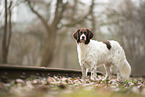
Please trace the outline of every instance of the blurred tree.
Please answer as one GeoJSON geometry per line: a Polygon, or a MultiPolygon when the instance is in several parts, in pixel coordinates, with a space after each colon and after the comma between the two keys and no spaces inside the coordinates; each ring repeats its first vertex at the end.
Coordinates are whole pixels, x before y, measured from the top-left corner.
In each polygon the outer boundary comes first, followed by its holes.
{"type": "Polygon", "coordinates": [[[91,10],[92,8],[91,12],[91,16],[92,28],[91,28],[94,33],[95,31],[96,25],[95,21],[96,23],[96,19],[94,18],[96,18],[93,11],[94,10],[95,0],[92,0],[92,4],[91,8],[92,6],[91,10]]]}
{"type": "Polygon", "coordinates": [[[2,46],[2,63],[5,64],[9,61],[7,61],[8,55],[10,42],[12,29],[11,21],[11,17],[12,11],[11,9],[13,1],[9,0],[11,1],[9,2],[6,0],[5,1],[5,14],[4,29],[3,35],[2,46]]]}
{"type": "MultiPolygon", "coordinates": [[[[64,13],[67,9],[68,1],[66,2],[62,0],[56,0],[56,2],[55,9],[52,10],[55,10],[54,13],[53,19],[51,23],[48,23],[48,19],[47,21],[39,12],[34,9],[34,6],[32,6],[32,1],[30,0],[26,0],[28,4],[28,5],[33,13],[40,19],[44,26],[46,30],[47,34],[48,35],[46,40],[44,44],[45,44],[44,47],[43,53],[42,56],[41,66],[48,66],[52,60],[53,59],[54,51],[56,44],[56,36],[58,29],[59,27],[60,29],[61,20],[63,20],[63,17],[64,13]]],[[[71,22],[64,25],[62,26],[73,26],[82,22],[83,22],[92,11],[92,7],[93,8],[91,5],[89,12],[80,19],[75,21],[69,20],[71,22]]],[[[78,0],[75,0],[75,5],[77,1],[78,0]]],[[[73,18],[76,15],[72,15],[73,18]]],[[[73,6],[76,7],[78,6],[73,6]]],[[[48,7],[50,7],[49,5],[48,7]]],[[[72,10],[74,10],[73,8],[72,10]]],[[[49,21],[51,21],[50,19],[49,21]]]]}
{"type": "Polygon", "coordinates": [[[56,37],[56,33],[58,29],[58,25],[60,21],[62,18],[63,13],[65,9],[67,3],[63,3],[62,0],[58,0],[56,4],[55,13],[54,19],[53,20],[51,24],[51,25],[47,23],[47,19],[46,21],[43,16],[35,10],[31,3],[31,1],[27,0],[25,1],[27,1],[30,8],[33,13],[37,15],[37,16],[42,22],[47,32],[47,40],[44,42],[46,42],[45,44],[44,51],[42,55],[41,67],[42,66],[48,66],[51,61],[53,57],[54,47],[55,49],[56,37]]]}

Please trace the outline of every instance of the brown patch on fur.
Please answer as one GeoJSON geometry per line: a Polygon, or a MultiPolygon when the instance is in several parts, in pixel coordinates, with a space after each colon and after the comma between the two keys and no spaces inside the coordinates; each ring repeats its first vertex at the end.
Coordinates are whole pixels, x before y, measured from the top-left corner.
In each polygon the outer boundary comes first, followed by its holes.
{"type": "Polygon", "coordinates": [[[109,41],[104,41],[103,44],[104,42],[109,50],[111,49],[111,45],[109,41]]]}

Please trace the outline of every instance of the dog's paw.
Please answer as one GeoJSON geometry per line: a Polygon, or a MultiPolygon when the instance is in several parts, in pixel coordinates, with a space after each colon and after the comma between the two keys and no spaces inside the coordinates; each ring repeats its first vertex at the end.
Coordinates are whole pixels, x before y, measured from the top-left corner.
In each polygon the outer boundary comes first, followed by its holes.
{"type": "Polygon", "coordinates": [[[103,82],[107,82],[109,80],[107,78],[103,78],[102,81],[103,82]]]}
{"type": "Polygon", "coordinates": [[[96,80],[96,77],[92,77],[91,75],[90,80],[96,80]]]}
{"type": "Polygon", "coordinates": [[[105,76],[102,80],[103,81],[107,81],[109,76],[105,76]]]}
{"type": "Polygon", "coordinates": [[[84,81],[88,79],[88,77],[82,77],[83,82],[84,81]]]}
{"type": "Polygon", "coordinates": [[[100,82],[100,79],[95,78],[91,77],[88,79],[92,82],[100,82]]]}

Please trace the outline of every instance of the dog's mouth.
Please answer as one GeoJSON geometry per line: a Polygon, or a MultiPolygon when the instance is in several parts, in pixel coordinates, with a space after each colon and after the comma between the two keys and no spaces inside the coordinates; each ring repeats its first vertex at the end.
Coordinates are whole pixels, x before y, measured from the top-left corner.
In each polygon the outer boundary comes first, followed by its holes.
{"type": "Polygon", "coordinates": [[[85,39],[81,39],[80,42],[81,43],[85,43],[85,39]]]}
{"type": "Polygon", "coordinates": [[[85,43],[86,39],[86,35],[84,34],[83,33],[80,37],[80,43],[85,43]]]}

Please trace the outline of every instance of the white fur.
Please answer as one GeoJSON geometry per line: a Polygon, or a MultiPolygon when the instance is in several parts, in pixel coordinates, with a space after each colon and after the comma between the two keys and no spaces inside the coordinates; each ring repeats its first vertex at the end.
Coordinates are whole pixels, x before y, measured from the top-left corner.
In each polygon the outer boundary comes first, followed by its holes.
{"type": "Polygon", "coordinates": [[[111,45],[111,49],[109,50],[106,45],[105,43],[96,41],[94,40],[89,40],[91,41],[87,44],[81,43],[77,43],[77,47],[79,62],[82,70],[83,78],[86,78],[87,76],[88,69],[91,69],[91,79],[96,79],[96,76],[97,66],[101,64],[105,64],[104,65],[106,71],[106,75],[104,79],[103,80],[107,79],[110,74],[110,67],[114,66],[113,67],[117,72],[117,79],[119,80],[120,78],[125,79],[125,80],[129,78],[131,72],[131,68],[128,62],[127,61],[124,50],[123,49],[119,44],[117,41],[112,41],[114,40],[109,41],[111,45]]]}

